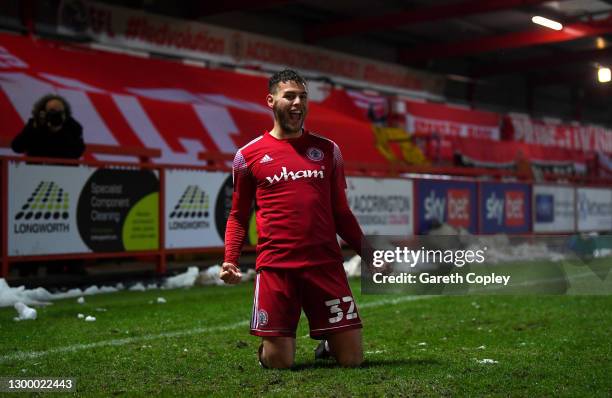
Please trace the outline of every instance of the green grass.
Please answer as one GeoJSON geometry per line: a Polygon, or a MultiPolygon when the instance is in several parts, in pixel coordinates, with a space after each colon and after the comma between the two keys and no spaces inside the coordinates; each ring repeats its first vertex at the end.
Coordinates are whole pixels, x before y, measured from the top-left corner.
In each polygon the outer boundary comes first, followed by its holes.
{"type": "Polygon", "coordinates": [[[306,322],[302,320],[298,332],[296,366],[292,371],[262,370],[257,363],[255,354],[259,341],[248,334],[252,293],[252,283],[231,287],[199,287],[166,291],[124,292],[86,297],[86,304],[80,305],[73,299],[60,301],[39,310],[37,321],[14,322],[15,311],[11,308],[0,308],[0,376],[33,377],[75,377],[79,394],[102,396],[121,394],[140,396],[154,395],[227,396],[241,395],[318,396],[603,396],[612,396],[612,296],[525,296],[429,297],[391,302],[399,296],[359,295],[359,281],[352,281],[364,325],[365,366],[358,369],[335,368],[331,362],[314,362],[312,358],[315,341],[308,339],[306,322]],[[76,318],[79,312],[96,316],[97,322],[87,323],[76,318]],[[167,304],[150,303],[160,296],[167,298],[167,304]],[[478,364],[484,358],[495,359],[497,364],[478,364]],[[81,345],[98,342],[84,349],[81,345]]]}

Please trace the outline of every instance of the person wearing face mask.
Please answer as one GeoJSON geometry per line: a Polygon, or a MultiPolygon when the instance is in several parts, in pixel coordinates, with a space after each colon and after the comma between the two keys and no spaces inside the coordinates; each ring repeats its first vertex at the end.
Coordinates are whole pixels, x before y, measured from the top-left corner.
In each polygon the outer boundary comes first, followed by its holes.
{"type": "MultiPolygon", "coordinates": [[[[23,153],[29,157],[36,157],[70,159],[79,159],[85,151],[85,146],[82,135],[82,126],[71,115],[71,109],[69,103],[61,96],[54,94],[47,94],[35,102],[32,109],[32,116],[18,135],[13,139],[11,146],[14,152],[23,153]]],[[[49,273],[58,273],[65,269],[72,270],[72,272],[83,272],[83,260],[66,260],[63,267],[51,265],[47,262],[33,261],[21,263],[19,267],[19,276],[24,277],[31,275],[36,275],[39,267],[46,267],[49,273]]]]}
{"type": "Polygon", "coordinates": [[[11,146],[16,153],[23,153],[30,157],[41,157],[77,159],[81,157],[85,149],[82,133],[82,126],[72,117],[70,105],[63,97],[53,94],[48,94],[39,99],[33,106],[32,115],[21,132],[13,140],[11,146]]]}

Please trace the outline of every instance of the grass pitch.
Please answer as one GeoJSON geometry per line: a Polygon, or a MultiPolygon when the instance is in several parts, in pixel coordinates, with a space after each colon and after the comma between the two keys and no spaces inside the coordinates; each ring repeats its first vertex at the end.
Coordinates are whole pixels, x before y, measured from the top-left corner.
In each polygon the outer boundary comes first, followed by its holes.
{"type": "Polygon", "coordinates": [[[233,287],[196,287],[189,289],[124,292],[86,297],[86,303],[80,306],[75,299],[59,301],[50,306],[38,309],[38,320],[15,322],[13,308],[0,308],[0,376],[23,377],[75,377],[79,394],[100,396],[123,395],[253,396],[257,395],[304,396],[612,396],[612,296],[528,296],[416,297],[360,295],[359,281],[351,281],[364,324],[364,344],[366,363],[360,369],[342,369],[333,366],[333,362],[313,362],[313,352],[316,342],[307,337],[307,325],[303,318],[298,331],[296,366],[292,371],[263,370],[258,366],[255,353],[260,340],[248,334],[252,294],[252,282],[233,287]],[[77,313],[96,316],[97,322],[86,322],[77,318],[77,313]],[[164,305],[155,302],[160,295],[168,301],[164,305]],[[479,363],[484,359],[492,359],[498,363],[479,363]]]}

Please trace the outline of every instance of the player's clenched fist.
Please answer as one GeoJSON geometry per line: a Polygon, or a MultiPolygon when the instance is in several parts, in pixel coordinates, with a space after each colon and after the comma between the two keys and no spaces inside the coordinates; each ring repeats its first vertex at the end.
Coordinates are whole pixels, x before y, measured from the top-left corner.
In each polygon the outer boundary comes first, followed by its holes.
{"type": "Polygon", "coordinates": [[[241,281],[242,275],[238,267],[231,263],[225,262],[222,264],[222,268],[220,272],[220,277],[225,283],[230,284],[236,284],[241,281]]]}

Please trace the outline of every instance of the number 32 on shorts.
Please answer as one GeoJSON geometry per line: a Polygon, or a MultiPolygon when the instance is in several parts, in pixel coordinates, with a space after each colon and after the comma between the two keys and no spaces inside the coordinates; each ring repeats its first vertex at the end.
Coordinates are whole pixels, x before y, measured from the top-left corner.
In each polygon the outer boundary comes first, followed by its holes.
{"type": "Polygon", "coordinates": [[[336,316],[329,318],[329,323],[333,324],[339,322],[343,319],[344,313],[340,307],[341,300],[345,303],[351,303],[346,314],[346,319],[349,320],[357,318],[357,313],[354,312],[355,306],[352,296],[346,296],[341,299],[334,299],[326,301],[325,304],[329,309],[331,313],[336,316]]]}

